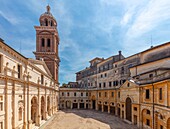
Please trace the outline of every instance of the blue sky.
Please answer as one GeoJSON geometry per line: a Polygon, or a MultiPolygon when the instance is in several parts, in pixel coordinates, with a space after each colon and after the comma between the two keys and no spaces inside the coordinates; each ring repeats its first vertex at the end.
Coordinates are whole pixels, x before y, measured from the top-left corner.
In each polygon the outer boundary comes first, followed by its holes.
{"type": "Polygon", "coordinates": [[[35,34],[34,25],[39,25],[39,16],[46,11],[46,5],[49,3],[51,7],[51,11],[58,23],[58,28],[60,39],[59,51],[61,60],[60,67],[60,74],[59,79],[61,84],[65,82],[66,83],[70,81],[75,81],[75,73],[78,71],[83,69],[89,65],[88,61],[95,57],[102,57],[106,58],[118,53],[120,49],[125,57],[126,57],[151,47],[151,34],[152,36],[152,44],[153,46],[161,44],[170,40],[170,0],[97,0],[47,0],[49,1],[41,0],[26,0],[28,1],[20,0],[0,0],[1,7],[0,10],[0,37],[4,39],[7,44],[8,44],[18,51],[20,51],[20,43],[21,45],[21,53],[27,57],[34,58],[32,51],[35,51],[35,34]]]}

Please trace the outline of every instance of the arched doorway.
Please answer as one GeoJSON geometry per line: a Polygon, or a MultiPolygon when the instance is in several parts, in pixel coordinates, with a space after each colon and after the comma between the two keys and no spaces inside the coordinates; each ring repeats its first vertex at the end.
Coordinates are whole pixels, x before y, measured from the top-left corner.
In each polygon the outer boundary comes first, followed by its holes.
{"type": "Polygon", "coordinates": [[[92,109],[94,109],[95,111],[96,107],[96,99],[94,95],[92,97],[92,109]]]}
{"type": "Polygon", "coordinates": [[[34,96],[31,100],[31,119],[33,124],[37,122],[36,121],[38,111],[37,102],[37,98],[34,96]]]}
{"type": "Polygon", "coordinates": [[[44,120],[45,118],[45,100],[43,96],[41,98],[41,120],[44,120]]]}
{"type": "Polygon", "coordinates": [[[126,100],[126,119],[130,121],[132,121],[132,102],[130,98],[128,97],[126,100]]]}
{"type": "Polygon", "coordinates": [[[48,95],[47,100],[47,112],[50,117],[50,97],[48,95]]]}
{"type": "Polygon", "coordinates": [[[167,129],[170,129],[170,118],[168,118],[167,123],[167,129]]]}
{"type": "Polygon", "coordinates": [[[71,101],[66,101],[66,108],[69,108],[70,110],[71,106],[71,101]]]}

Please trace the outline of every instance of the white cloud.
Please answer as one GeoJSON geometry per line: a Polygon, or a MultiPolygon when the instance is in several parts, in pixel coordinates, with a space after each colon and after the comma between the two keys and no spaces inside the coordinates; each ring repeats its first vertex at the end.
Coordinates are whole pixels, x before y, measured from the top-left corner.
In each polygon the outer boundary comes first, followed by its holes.
{"type": "Polygon", "coordinates": [[[133,38],[138,37],[147,32],[155,28],[161,23],[166,20],[170,19],[170,1],[168,0],[152,0],[146,5],[148,6],[142,7],[141,11],[142,10],[137,16],[134,22],[127,32],[127,37],[133,38]]]}
{"type": "Polygon", "coordinates": [[[10,23],[10,24],[15,25],[21,22],[21,19],[20,18],[15,16],[16,15],[9,13],[11,12],[5,12],[5,13],[0,10],[0,15],[10,23]]]}

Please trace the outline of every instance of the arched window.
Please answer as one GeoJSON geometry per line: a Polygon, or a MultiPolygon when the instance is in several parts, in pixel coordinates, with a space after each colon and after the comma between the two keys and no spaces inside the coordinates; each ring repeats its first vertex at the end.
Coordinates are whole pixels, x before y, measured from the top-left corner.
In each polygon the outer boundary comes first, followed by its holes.
{"type": "Polygon", "coordinates": [[[50,47],[50,39],[47,39],[47,47],[50,47]]]}
{"type": "Polygon", "coordinates": [[[45,41],[44,38],[42,38],[41,43],[42,47],[46,46],[45,45],[45,41]]]}
{"type": "Polygon", "coordinates": [[[51,21],[51,26],[53,26],[53,21],[51,21]]]}
{"type": "Polygon", "coordinates": [[[19,111],[19,121],[23,120],[22,119],[22,108],[20,106],[19,111]]]}
{"type": "Polygon", "coordinates": [[[48,26],[48,21],[49,20],[45,19],[45,26],[48,26]]]}

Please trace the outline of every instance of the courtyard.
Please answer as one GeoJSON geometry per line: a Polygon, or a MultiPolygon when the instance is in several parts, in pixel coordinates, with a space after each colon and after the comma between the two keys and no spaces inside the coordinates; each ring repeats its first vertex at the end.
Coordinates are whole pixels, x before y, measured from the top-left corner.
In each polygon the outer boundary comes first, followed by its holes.
{"type": "Polygon", "coordinates": [[[72,110],[61,110],[54,114],[54,115],[47,123],[40,127],[40,129],[137,129],[137,126],[133,125],[131,125],[127,123],[121,119],[117,117],[106,113],[102,113],[98,111],[90,110],[78,110],[74,109],[72,110]]]}

